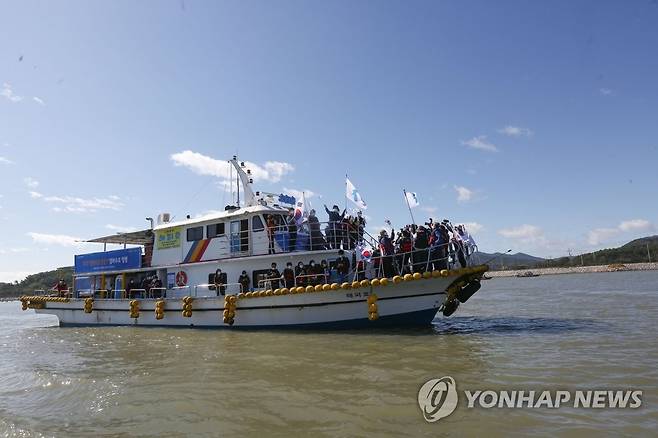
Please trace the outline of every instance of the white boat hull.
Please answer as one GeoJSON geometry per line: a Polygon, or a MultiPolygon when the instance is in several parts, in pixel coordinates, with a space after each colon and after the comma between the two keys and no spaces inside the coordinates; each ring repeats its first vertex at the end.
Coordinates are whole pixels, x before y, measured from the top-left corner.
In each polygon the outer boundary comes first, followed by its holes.
{"type": "Polygon", "coordinates": [[[206,297],[193,299],[191,317],[182,316],[182,299],[166,299],[164,317],[158,320],[155,313],[156,299],[139,299],[139,317],[133,319],[130,314],[130,300],[94,300],[92,312],[84,312],[85,299],[73,299],[66,303],[48,302],[45,308],[35,310],[39,313],[55,314],[58,318],[61,326],[82,325],[115,325],[255,328],[321,326],[341,328],[368,325],[427,325],[433,319],[444,299],[446,288],[454,278],[406,282],[376,287],[369,286],[357,289],[315,292],[277,296],[244,299],[238,300],[233,326],[223,323],[224,297],[206,297]],[[373,293],[377,295],[378,320],[369,321],[367,298],[373,293]]]}

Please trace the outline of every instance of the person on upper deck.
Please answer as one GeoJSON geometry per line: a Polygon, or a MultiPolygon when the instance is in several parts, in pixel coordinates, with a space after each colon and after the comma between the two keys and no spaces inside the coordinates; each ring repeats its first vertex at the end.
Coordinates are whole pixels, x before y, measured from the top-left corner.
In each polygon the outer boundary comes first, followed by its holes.
{"type": "Polygon", "coordinates": [[[424,226],[420,225],[417,229],[414,241],[414,250],[412,260],[414,272],[424,273],[427,267],[429,241],[427,232],[424,226]]]}
{"type": "Polygon", "coordinates": [[[289,237],[289,251],[295,251],[296,247],[297,237],[297,224],[294,215],[294,209],[290,208],[289,210],[289,214],[287,218],[287,222],[289,237]]]}
{"type": "Polygon", "coordinates": [[[381,252],[383,269],[385,277],[392,277],[394,274],[393,260],[392,258],[394,254],[394,248],[393,241],[395,232],[392,228],[390,238],[385,230],[381,230],[379,240],[379,249],[381,252]]]}
{"type": "Polygon", "coordinates": [[[365,229],[366,221],[364,217],[363,216],[362,211],[358,211],[355,220],[357,227],[357,233],[358,235],[357,242],[359,242],[363,241],[363,238],[365,229]]]}
{"type": "Polygon", "coordinates": [[[329,241],[329,247],[333,249],[339,247],[342,240],[342,229],[341,224],[345,216],[346,211],[344,209],[341,215],[338,205],[333,205],[331,212],[328,208],[325,203],[324,208],[328,215],[329,221],[329,225],[327,238],[329,241]]]}
{"type": "Polygon", "coordinates": [[[272,290],[277,289],[281,286],[280,285],[281,274],[277,268],[277,265],[274,261],[271,265],[271,269],[268,272],[267,277],[269,281],[270,279],[270,287],[272,290]]]}
{"type": "Polygon", "coordinates": [[[310,236],[310,250],[318,250],[325,249],[324,238],[321,232],[320,224],[314,209],[311,209],[307,220],[309,226],[310,236]]]}
{"type": "Polygon", "coordinates": [[[275,232],[277,225],[273,215],[269,214],[266,218],[266,222],[268,238],[269,245],[268,248],[268,254],[274,254],[275,252],[274,240],[275,236],[275,232]]]}
{"type": "Polygon", "coordinates": [[[401,273],[404,274],[409,272],[409,262],[411,259],[411,253],[413,248],[413,244],[411,236],[409,230],[405,228],[401,230],[397,241],[398,245],[398,254],[397,258],[401,273]]]}

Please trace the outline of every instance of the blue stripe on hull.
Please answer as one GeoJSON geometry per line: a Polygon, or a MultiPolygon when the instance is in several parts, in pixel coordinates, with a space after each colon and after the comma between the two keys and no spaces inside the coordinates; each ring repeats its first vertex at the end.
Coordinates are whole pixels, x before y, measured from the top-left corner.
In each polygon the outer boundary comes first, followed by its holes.
{"type": "Polygon", "coordinates": [[[318,323],[279,325],[239,326],[229,326],[224,324],[220,324],[215,326],[197,326],[193,324],[187,325],[147,325],[113,324],[60,323],[60,327],[77,327],[82,326],[86,327],[99,326],[121,326],[150,327],[220,329],[259,330],[276,330],[280,329],[293,330],[301,329],[322,330],[342,330],[376,328],[391,327],[407,327],[430,326],[432,321],[436,315],[438,309],[433,308],[420,311],[384,316],[381,317],[375,321],[371,321],[367,318],[318,323]]]}

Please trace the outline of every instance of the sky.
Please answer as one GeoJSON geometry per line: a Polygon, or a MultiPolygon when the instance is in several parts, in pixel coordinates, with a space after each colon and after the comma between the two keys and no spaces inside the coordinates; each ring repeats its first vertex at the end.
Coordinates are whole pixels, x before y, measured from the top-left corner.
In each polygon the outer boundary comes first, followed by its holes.
{"type": "Polygon", "coordinates": [[[396,227],[412,222],[401,189],[416,192],[420,203],[412,212],[418,224],[432,217],[466,224],[483,251],[519,251],[550,258],[618,245],[637,237],[657,233],[658,143],[658,1],[325,1],[58,1],[1,1],[0,9],[0,230],[0,281],[16,281],[31,273],[73,264],[73,254],[103,249],[76,241],[148,226],[145,217],[168,211],[178,218],[221,209],[231,200],[224,161],[237,153],[254,170],[256,190],[293,194],[304,190],[314,207],[345,205],[346,173],[368,205],[368,228],[375,231],[389,218],[396,227]]]}

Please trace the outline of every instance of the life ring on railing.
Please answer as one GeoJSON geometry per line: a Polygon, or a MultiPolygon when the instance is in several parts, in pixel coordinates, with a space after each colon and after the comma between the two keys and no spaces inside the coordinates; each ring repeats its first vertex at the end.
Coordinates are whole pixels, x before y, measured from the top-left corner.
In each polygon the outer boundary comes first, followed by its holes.
{"type": "Polygon", "coordinates": [[[177,286],[182,287],[187,285],[188,277],[185,271],[179,271],[176,275],[175,279],[177,286]]]}

